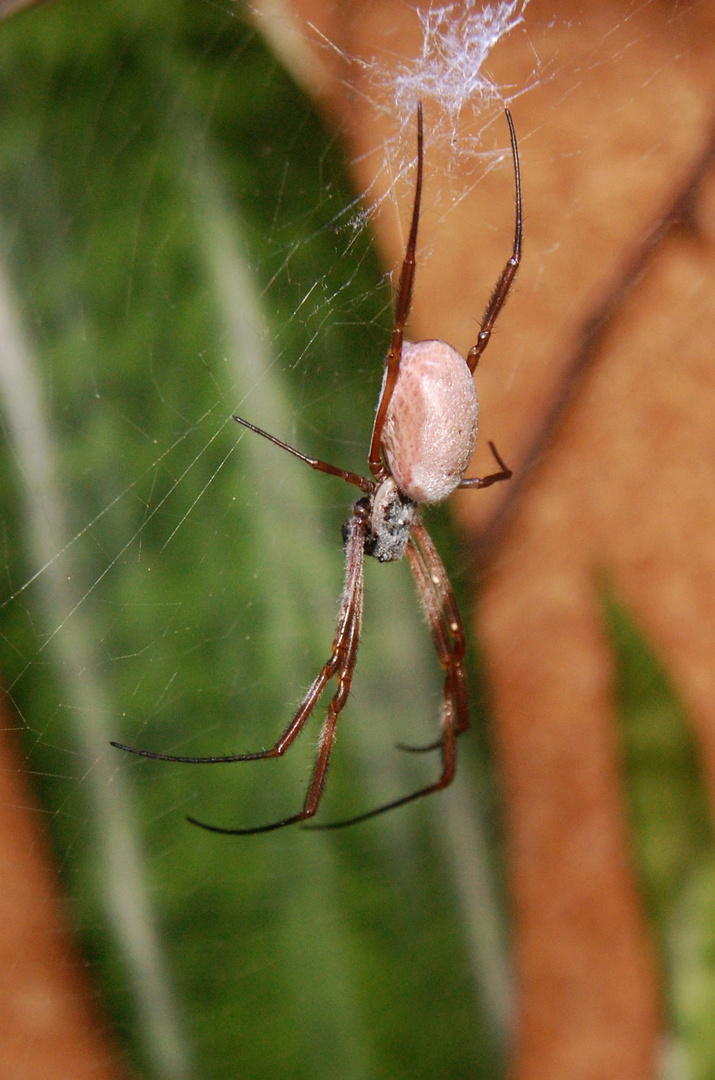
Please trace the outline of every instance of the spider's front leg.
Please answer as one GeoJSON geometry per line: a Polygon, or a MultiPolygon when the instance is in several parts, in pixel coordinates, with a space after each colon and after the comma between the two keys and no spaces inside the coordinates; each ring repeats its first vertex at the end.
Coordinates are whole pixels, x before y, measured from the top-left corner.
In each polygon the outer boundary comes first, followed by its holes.
{"type": "Polygon", "coordinates": [[[324,788],[337,725],[338,718],[347,701],[357,660],[363,613],[364,576],[363,567],[365,540],[367,533],[368,510],[361,500],[355,506],[352,515],[345,526],[346,577],[342,595],[337,628],[330,659],[326,663],[310,688],[289,726],[272,749],[259,754],[247,756],[252,760],[280,756],[296,738],[316,705],[325,686],[334,675],[337,679],[337,688],[329,706],[327,715],[320,733],[317,757],[308,791],[301,811],[284,819],[261,826],[245,828],[228,828],[210,825],[189,817],[190,822],[208,831],[229,835],[249,835],[268,832],[309,819],[317,812],[324,788]]]}

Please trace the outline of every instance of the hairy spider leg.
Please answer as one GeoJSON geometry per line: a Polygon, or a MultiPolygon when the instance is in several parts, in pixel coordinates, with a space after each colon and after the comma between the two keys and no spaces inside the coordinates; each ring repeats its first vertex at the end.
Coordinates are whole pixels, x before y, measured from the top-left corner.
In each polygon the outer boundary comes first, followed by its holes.
{"type": "Polygon", "coordinates": [[[347,701],[356,664],[362,623],[364,584],[364,547],[367,530],[367,508],[358,502],[346,524],[346,579],[341,599],[340,612],[331,655],[314,682],[291,723],[274,747],[262,754],[252,755],[247,759],[275,757],[281,755],[299,734],[318,701],[324,687],[333,676],[337,676],[337,689],[331,701],[319,738],[319,749],[311,781],[302,810],[298,813],[266,825],[246,828],[227,828],[208,824],[188,816],[189,822],[211,832],[229,835],[250,835],[273,831],[311,818],[318,809],[324,788],[337,725],[338,718],[347,701]]]}
{"type": "Polygon", "coordinates": [[[454,594],[439,554],[422,522],[416,519],[406,552],[417,587],[420,600],[429,622],[439,660],[445,674],[441,720],[442,736],[433,746],[442,750],[442,772],[438,780],[411,793],[353,817],[335,822],[312,824],[305,827],[316,830],[338,829],[360,823],[444,789],[452,783],[456,769],[456,738],[469,727],[467,683],[464,666],[466,637],[454,594]]]}
{"type": "MultiPolygon", "coordinates": [[[[479,489],[488,487],[497,482],[507,480],[512,476],[512,472],[500,456],[493,442],[489,441],[488,444],[495,459],[500,466],[500,471],[481,478],[476,477],[463,480],[459,486],[461,488],[479,489]]],[[[461,625],[461,620],[451,586],[445,573],[444,579],[440,586],[440,596],[451,597],[451,600],[444,601],[451,605],[449,612],[445,607],[445,616],[448,621],[451,613],[452,618],[461,625]]],[[[397,743],[397,748],[403,751],[411,753],[425,753],[440,749],[442,745],[442,738],[423,746],[414,746],[401,743],[397,743]]],[[[457,736],[467,729],[466,725],[458,728],[457,736]]],[[[442,655],[439,646],[437,646],[438,655],[442,655]]],[[[431,539],[427,538],[431,544],[431,539]]]]}
{"type": "Polygon", "coordinates": [[[399,374],[405,326],[411,306],[416,263],[415,255],[419,220],[423,177],[423,117],[422,102],[417,104],[417,172],[411,226],[405,255],[400,275],[395,312],[395,319],[380,398],[375,418],[368,456],[369,469],[378,482],[384,479],[390,474],[382,458],[382,434],[389,406],[399,374]]]}
{"type": "Polygon", "coordinates": [[[497,318],[506,301],[521,261],[522,241],[522,204],[520,171],[517,141],[511,113],[506,109],[506,117],[509,127],[514,168],[516,209],[515,220],[515,234],[512,254],[505,266],[495,287],[487,307],[476,343],[467,355],[467,364],[473,373],[489,342],[497,318]]]}

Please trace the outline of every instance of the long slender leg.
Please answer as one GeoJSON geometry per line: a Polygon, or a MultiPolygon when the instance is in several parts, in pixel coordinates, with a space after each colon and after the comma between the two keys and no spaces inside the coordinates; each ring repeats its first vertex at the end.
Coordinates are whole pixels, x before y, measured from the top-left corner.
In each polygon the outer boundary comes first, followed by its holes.
{"type": "Polygon", "coordinates": [[[413,527],[413,537],[417,542],[408,554],[420,597],[430,625],[439,661],[445,673],[445,699],[454,698],[456,714],[455,719],[457,736],[469,728],[468,696],[464,661],[466,650],[466,636],[454,592],[436,547],[422,522],[418,519],[413,527]]]}
{"type": "Polygon", "coordinates": [[[512,117],[507,108],[506,116],[509,127],[514,167],[516,198],[515,234],[512,254],[505,266],[492,294],[483,319],[477,341],[467,356],[467,363],[471,372],[475,370],[481,356],[488,344],[498,316],[507,298],[520,263],[522,244],[522,206],[520,172],[517,142],[512,117]]]}
{"type": "Polygon", "coordinates": [[[135,755],[155,760],[191,764],[223,764],[270,759],[282,756],[299,734],[318,702],[326,685],[341,667],[354,635],[353,625],[357,616],[359,622],[362,616],[363,581],[362,560],[365,534],[366,530],[364,509],[357,506],[347,524],[348,539],[346,543],[346,577],[331,655],[308,690],[299,707],[287,727],[273,746],[267,750],[244,754],[201,756],[184,756],[167,754],[134,747],[114,741],[109,744],[116,748],[135,755]],[[363,548],[359,546],[357,533],[362,537],[363,548]]]}
{"type": "Polygon", "coordinates": [[[474,477],[462,480],[458,486],[461,488],[471,488],[475,489],[488,487],[497,482],[503,481],[511,478],[512,472],[500,456],[493,442],[489,441],[488,444],[497,463],[500,467],[500,471],[493,473],[481,478],[474,477]]]}
{"type": "Polygon", "coordinates": [[[324,461],[307,456],[293,447],[235,414],[232,418],[243,426],[266,439],[273,444],[286,451],[316,470],[332,475],[337,476],[359,488],[366,493],[372,490],[374,482],[357,474],[342,469],[324,461]]]}
{"type": "Polygon", "coordinates": [[[464,667],[466,641],[463,627],[452,588],[438,553],[423,524],[418,520],[415,525],[406,552],[417,586],[421,602],[427,615],[440,663],[445,671],[444,696],[441,719],[442,737],[434,746],[442,751],[442,773],[436,782],[374,809],[345,820],[323,824],[310,824],[307,828],[323,830],[341,828],[365,821],[446,788],[453,780],[456,769],[456,739],[469,725],[467,688],[464,667]]]}
{"type": "MultiPolygon", "coordinates": [[[[313,816],[318,809],[325,784],[338,718],[347,701],[356,664],[362,623],[363,601],[363,567],[367,512],[359,505],[347,523],[346,554],[347,568],[338,626],[331,656],[306,697],[310,698],[315,687],[319,684],[321,690],[330,677],[337,673],[337,689],[330,703],[327,715],[320,733],[318,754],[311,781],[302,810],[296,814],[266,825],[246,828],[227,828],[210,825],[189,817],[191,823],[209,831],[229,835],[249,835],[272,831],[304,820],[313,816]]],[[[306,712],[302,705],[289,727],[273,749],[251,758],[278,756],[295,739],[317,699],[317,694],[306,712]]]]}
{"type": "Polygon", "coordinates": [[[269,759],[281,756],[298,736],[317,703],[326,685],[335,673],[338,667],[342,643],[350,631],[349,620],[351,616],[349,611],[341,611],[332,654],[310,687],[289,724],[274,745],[267,750],[243,754],[200,756],[185,756],[166,754],[135,747],[113,741],[109,744],[116,748],[149,759],[179,763],[194,764],[222,764],[269,759]]]}
{"type": "Polygon", "coordinates": [[[323,667],[306,694],[289,724],[274,745],[267,750],[243,754],[200,756],[184,756],[167,754],[134,747],[114,741],[109,742],[113,747],[138,756],[155,760],[189,764],[225,764],[269,759],[282,756],[299,734],[316,705],[326,685],[336,672],[339,661],[338,651],[342,641],[349,632],[349,624],[344,624],[338,628],[331,657],[323,667]]]}
{"type": "Polygon", "coordinates": [[[420,209],[423,175],[423,123],[422,102],[417,104],[417,140],[418,146],[416,183],[410,233],[399,281],[393,332],[386,362],[386,370],[373,428],[368,458],[369,468],[376,479],[381,480],[388,474],[381,458],[381,445],[382,433],[389,405],[396,383],[400,366],[405,325],[410,311],[416,263],[415,256],[420,209]]]}

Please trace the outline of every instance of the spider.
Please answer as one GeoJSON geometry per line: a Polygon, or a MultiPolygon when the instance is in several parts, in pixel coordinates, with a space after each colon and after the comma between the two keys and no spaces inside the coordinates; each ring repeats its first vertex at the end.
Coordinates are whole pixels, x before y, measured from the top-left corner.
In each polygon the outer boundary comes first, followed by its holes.
{"type": "Polygon", "coordinates": [[[445,674],[440,739],[425,747],[401,747],[414,753],[440,749],[443,769],[436,781],[379,807],[341,821],[307,826],[327,830],[356,824],[446,788],[456,775],[456,739],[469,727],[468,696],[464,664],[466,639],[454,593],[439,555],[420,517],[419,506],[443,501],[455,488],[486,488],[513,475],[491,441],[489,445],[499,470],[481,478],[463,478],[476,446],[478,409],[473,373],[487,345],[518,270],[522,245],[522,210],[518,149],[511,113],[506,109],[514,168],[516,210],[513,249],[490,298],[476,342],[465,359],[443,340],[404,342],[404,331],[411,305],[423,175],[423,119],[421,102],[417,107],[417,167],[411,227],[399,281],[394,324],[368,455],[369,479],[307,455],[236,415],[235,421],[318,471],[339,477],[362,492],[343,528],[346,572],[332,651],[290,722],[272,748],[254,753],[201,757],[186,757],[153,752],[113,742],[114,747],[148,758],[194,764],[212,764],[280,758],[299,735],[331,679],[338,683],[319,736],[317,760],[301,811],[268,824],[244,828],[224,828],[188,818],[191,823],[212,832],[236,836],[264,833],[308,820],[317,813],[323,792],[339,716],[347,702],[357,661],[363,610],[363,564],[365,554],[385,563],[407,557],[431,631],[437,656],[445,674]]]}

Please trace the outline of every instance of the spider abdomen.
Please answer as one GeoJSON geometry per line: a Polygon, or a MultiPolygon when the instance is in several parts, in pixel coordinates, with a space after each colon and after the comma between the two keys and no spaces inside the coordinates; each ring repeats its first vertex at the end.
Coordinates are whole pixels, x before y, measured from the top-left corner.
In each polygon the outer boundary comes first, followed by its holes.
{"type": "Polygon", "coordinates": [[[473,377],[464,359],[454,348],[439,339],[404,343],[398,378],[390,401],[381,440],[388,467],[403,492],[417,503],[434,503],[445,499],[460,483],[472,458],[477,440],[478,418],[478,403],[473,377]]]}

